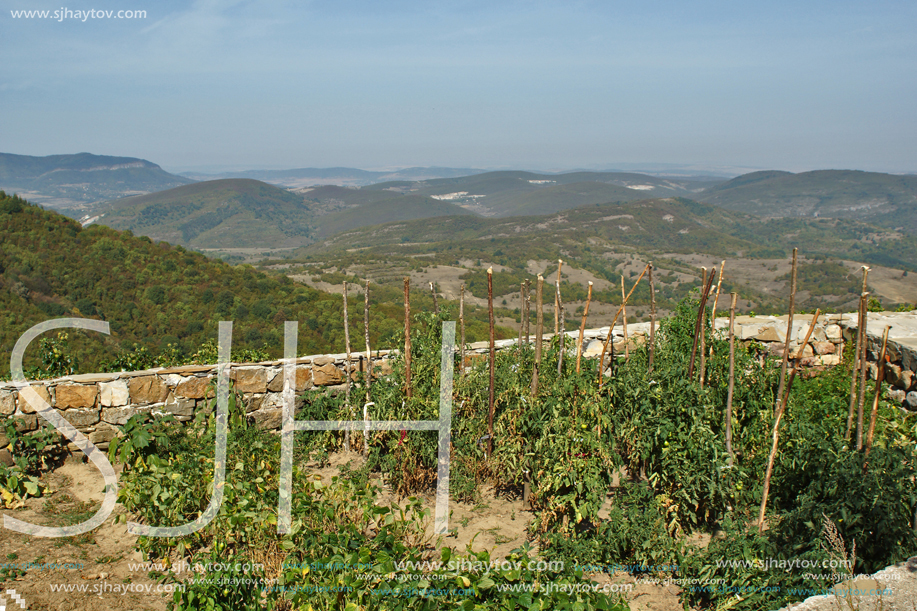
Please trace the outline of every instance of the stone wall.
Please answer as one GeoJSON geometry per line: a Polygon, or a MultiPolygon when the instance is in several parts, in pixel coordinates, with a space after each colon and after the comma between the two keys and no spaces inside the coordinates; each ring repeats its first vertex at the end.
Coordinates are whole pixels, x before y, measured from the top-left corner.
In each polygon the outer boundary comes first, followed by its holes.
{"type": "MultiPolygon", "coordinates": [[[[210,385],[216,374],[216,365],[194,365],[132,372],[76,375],[31,383],[37,393],[75,427],[103,450],[118,433],[118,428],[134,414],[148,412],[158,415],[170,414],[180,421],[191,420],[196,410],[205,409],[212,392],[210,385]]],[[[876,374],[875,360],[880,349],[881,335],[886,325],[892,326],[888,352],[891,359],[886,375],[892,397],[917,410],[917,316],[916,312],[902,314],[871,314],[868,325],[869,351],[872,361],[871,380],[876,374]]],[[[242,396],[247,413],[263,428],[276,429],[281,423],[283,377],[281,360],[258,363],[230,365],[230,376],[242,396]]],[[[832,366],[840,363],[845,342],[855,340],[856,314],[821,317],[803,354],[802,366],[832,366]]],[[[345,354],[329,354],[297,358],[296,392],[325,388],[343,389],[345,378],[345,354]]],[[[741,316],[736,318],[736,338],[743,342],[759,342],[774,359],[782,356],[787,329],[786,317],[758,316],[741,316]]],[[[21,397],[12,383],[0,383],[0,417],[11,417],[20,431],[35,431],[40,424],[34,408],[21,397]]],[[[620,356],[628,344],[634,348],[643,343],[649,332],[649,323],[628,324],[628,339],[625,343],[623,325],[612,328],[614,352],[620,356]]],[[[609,327],[586,330],[583,353],[586,358],[599,355],[609,327]]],[[[796,315],[789,348],[795,353],[806,335],[812,315],[796,315]]],[[[398,351],[373,352],[374,375],[386,375],[391,372],[390,360],[398,351]]],[[[477,359],[487,359],[488,342],[478,342],[470,345],[466,353],[466,367],[477,359]]],[[[367,362],[358,353],[350,358],[354,380],[367,362]]],[[[497,341],[497,350],[507,350],[515,347],[516,339],[497,341]]],[[[715,325],[717,331],[725,334],[729,319],[717,318],[715,325]]],[[[579,331],[569,331],[570,345],[575,342],[579,331]]],[[[0,447],[6,446],[5,436],[0,432],[0,447]]]]}

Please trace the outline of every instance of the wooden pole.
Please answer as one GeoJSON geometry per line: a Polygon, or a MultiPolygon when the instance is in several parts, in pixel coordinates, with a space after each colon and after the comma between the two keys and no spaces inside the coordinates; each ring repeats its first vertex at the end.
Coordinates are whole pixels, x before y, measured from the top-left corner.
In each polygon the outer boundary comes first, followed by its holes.
{"type": "MultiPolygon", "coordinates": [[[[786,408],[792,385],[797,373],[798,365],[795,363],[783,396],[776,413],[772,436],[772,446],[768,461],[758,522],[759,533],[763,533],[764,527],[764,520],[769,491],[770,482],[772,474],[779,438],[779,425],[786,408]]],[[[796,359],[801,358],[805,348],[817,323],[820,310],[817,309],[804,341],[797,354],[796,359]]]]}
{"type": "Polygon", "coordinates": [[[855,412],[857,401],[857,385],[860,369],[866,365],[861,359],[861,353],[864,340],[865,342],[864,307],[864,302],[863,295],[866,291],[866,279],[869,268],[862,265],[863,275],[863,284],[858,305],[857,330],[855,352],[853,359],[853,370],[851,376],[850,392],[847,423],[845,435],[845,439],[849,441],[852,430],[853,418],[855,412]]]}
{"type": "Polygon", "coordinates": [[[563,304],[560,289],[560,283],[556,281],[556,300],[559,310],[559,320],[560,324],[559,335],[555,337],[559,339],[558,368],[558,376],[560,376],[562,372],[562,366],[565,349],[565,326],[563,304]]]}
{"type": "MultiPolygon", "coordinates": [[[[555,295],[554,320],[555,324],[554,327],[554,331],[555,337],[559,330],[559,298],[559,293],[555,295]]],[[[557,278],[556,282],[559,284],[561,280],[561,272],[563,261],[560,259],[558,259],[558,263],[557,278]]]]}
{"type": "MultiPolygon", "coordinates": [[[[349,327],[348,304],[347,298],[348,292],[347,282],[343,281],[343,306],[344,328],[346,358],[345,365],[346,384],[345,389],[345,405],[349,408],[350,418],[352,421],[354,417],[353,408],[351,404],[351,386],[352,382],[351,377],[351,349],[349,327]]],[[[347,430],[345,436],[345,449],[348,453],[351,448],[351,431],[347,430]]]]}
{"type": "Polygon", "coordinates": [[[464,303],[465,286],[462,282],[460,290],[459,316],[460,326],[460,339],[461,343],[460,352],[460,375],[463,376],[465,369],[465,341],[466,343],[465,332],[464,303]]]}
{"type": "Polygon", "coordinates": [[[649,274],[648,279],[650,290],[650,329],[648,355],[648,373],[651,373],[653,368],[655,341],[656,306],[655,299],[654,281],[652,272],[653,268],[651,261],[649,264],[649,274]]]}
{"type": "Polygon", "coordinates": [[[528,344],[530,340],[530,320],[531,298],[529,293],[530,281],[526,279],[525,284],[525,291],[524,310],[525,314],[524,318],[525,324],[525,343],[528,344]]]}
{"type": "Polygon", "coordinates": [[[584,339],[584,335],[592,294],[593,286],[593,282],[589,280],[587,295],[587,299],[583,314],[579,331],[579,335],[576,347],[577,358],[576,361],[576,373],[579,374],[580,372],[582,351],[584,339]]]}
{"type": "Polygon", "coordinates": [[[525,282],[523,281],[520,285],[520,323],[517,344],[517,354],[521,355],[524,324],[524,312],[525,290],[525,282]]]}
{"type": "Polygon", "coordinates": [[[404,309],[405,329],[404,350],[405,372],[405,395],[407,399],[412,399],[411,364],[411,349],[410,326],[410,318],[411,314],[410,309],[409,291],[410,287],[410,277],[404,277],[404,309]]]}
{"type": "Polygon", "coordinates": [[[792,337],[796,287],[797,273],[797,255],[798,249],[794,247],[792,258],[792,265],[790,294],[789,311],[787,323],[787,330],[780,374],[777,398],[778,404],[783,394],[785,383],[785,378],[788,362],[790,348],[790,344],[792,337]]]}
{"type": "MultiPolygon", "coordinates": [[[[370,341],[369,312],[369,278],[366,282],[364,305],[364,321],[367,365],[364,372],[365,388],[365,401],[367,405],[371,400],[371,392],[372,372],[373,368],[370,341]]],[[[364,429],[363,433],[364,439],[364,444],[363,451],[364,457],[368,456],[369,448],[369,437],[368,430],[364,429]]],[[[367,408],[364,404],[364,418],[367,408]]]]}
{"type": "Polygon", "coordinates": [[[369,300],[369,278],[366,282],[364,305],[364,322],[367,366],[365,373],[365,385],[366,403],[370,402],[370,396],[372,377],[372,369],[373,371],[370,340],[369,311],[370,313],[369,300]]]}
{"type": "Polygon", "coordinates": [[[434,314],[439,315],[439,310],[437,294],[435,288],[435,284],[432,282],[429,283],[431,291],[433,303],[434,314]]]}
{"type": "Polygon", "coordinates": [[[627,317],[625,299],[626,299],[624,277],[622,273],[621,278],[622,312],[622,319],[624,338],[625,361],[629,360],[628,334],[627,327],[627,317]]]}
{"type": "Polygon", "coordinates": [[[868,458],[873,441],[882,382],[885,376],[886,351],[889,332],[891,327],[887,325],[883,334],[882,347],[879,359],[875,391],[866,443],[863,469],[865,474],[867,464],[865,458],[868,458]]]}
{"type": "MultiPolygon", "coordinates": [[[[721,266],[718,278],[717,285],[713,307],[711,320],[715,322],[718,303],[718,300],[720,295],[724,269],[725,265],[725,260],[721,261],[721,266]]],[[[712,353],[712,345],[711,347],[711,355],[712,353]]]]}
{"type": "Polygon", "coordinates": [[[862,327],[863,341],[860,350],[860,356],[859,358],[861,366],[859,380],[859,389],[857,415],[857,451],[861,450],[863,446],[863,427],[864,411],[866,388],[866,377],[868,369],[868,360],[867,356],[868,346],[868,299],[869,293],[866,289],[867,270],[864,270],[864,277],[863,282],[864,288],[861,294],[862,327]]]}
{"type": "Polygon", "coordinates": [[[535,358],[531,388],[531,394],[533,397],[537,395],[539,382],[539,372],[541,360],[543,337],[543,290],[544,278],[540,273],[537,277],[536,296],[536,322],[535,345],[535,358]]]}
{"type": "MultiPolygon", "coordinates": [[[[704,314],[706,306],[706,302],[712,287],[713,275],[712,273],[706,283],[702,286],[702,290],[696,323],[694,337],[688,371],[688,378],[693,378],[695,360],[700,336],[702,323],[704,319],[704,314]]],[[[704,268],[704,273],[706,278],[706,268],[704,268]]]]}
{"type": "MultiPolygon", "coordinates": [[[[702,320],[700,330],[700,338],[699,342],[700,346],[699,385],[701,390],[703,390],[706,370],[706,310],[705,306],[702,310],[702,320]]],[[[710,269],[710,281],[712,282],[715,272],[715,267],[710,269]]]]}
{"type": "Polygon", "coordinates": [[[737,299],[737,294],[733,292],[731,295],[728,336],[729,342],[729,365],[727,397],[725,421],[725,426],[726,448],[728,456],[727,463],[731,466],[734,460],[734,454],[732,446],[732,419],[733,403],[735,368],[735,339],[734,334],[735,314],[737,299]]]}
{"type": "Polygon", "coordinates": [[[488,446],[487,457],[491,457],[493,442],[493,421],[495,405],[495,326],[493,306],[493,269],[489,267],[487,271],[488,285],[489,338],[489,380],[488,425],[488,446]]]}
{"type": "Polygon", "coordinates": [[[609,346],[612,342],[614,326],[624,307],[643,277],[651,266],[648,264],[641,273],[636,282],[625,298],[624,301],[617,311],[615,316],[609,328],[608,336],[606,337],[600,357],[598,372],[598,383],[600,387],[603,385],[604,369],[604,358],[609,346]]]}

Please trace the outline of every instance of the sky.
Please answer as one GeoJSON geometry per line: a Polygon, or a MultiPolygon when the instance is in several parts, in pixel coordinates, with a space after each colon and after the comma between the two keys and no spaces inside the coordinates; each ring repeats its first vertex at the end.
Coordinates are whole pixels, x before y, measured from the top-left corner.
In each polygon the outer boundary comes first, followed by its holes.
{"type": "Polygon", "coordinates": [[[833,168],[917,173],[917,1],[683,1],[575,1],[311,0],[251,2],[233,0],[155,1],[0,0],[0,152],[39,156],[83,152],[145,158],[173,171],[347,166],[368,169],[429,166],[547,170],[602,169],[671,164],[703,169],[768,168],[796,171],[833,168]],[[145,18],[80,17],[76,11],[146,11],[145,18]],[[21,10],[51,10],[51,19],[13,17],[21,10]]]}

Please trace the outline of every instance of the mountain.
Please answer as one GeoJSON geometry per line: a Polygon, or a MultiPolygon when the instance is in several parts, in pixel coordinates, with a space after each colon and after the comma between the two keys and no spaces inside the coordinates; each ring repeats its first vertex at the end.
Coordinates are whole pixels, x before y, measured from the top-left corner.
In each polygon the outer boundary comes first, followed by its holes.
{"type": "Polygon", "coordinates": [[[370,171],[352,168],[339,167],[335,168],[305,168],[285,170],[251,170],[213,174],[208,174],[189,172],[182,175],[195,180],[213,180],[223,178],[250,178],[277,185],[296,188],[320,185],[353,186],[363,186],[386,181],[414,181],[448,177],[465,176],[484,172],[484,170],[463,168],[418,167],[389,171],[370,171]]]}
{"type": "Polygon", "coordinates": [[[740,176],[724,183],[710,188],[697,198],[730,210],[770,217],[830,217],[855,219],[888,228],[917,234],[917,176],[909,175],[900,176],[881,173],[845,170],[822,170],[795,174],[777,171],[756,172],[740,176]]]}
{"type": "Polygon", "coordinates": [[[307,245],[316,239],[367,225],[448,215],[466,215],[471,213],[453,204],[422,196],[331,186],[298,189],[293,192],[253,179],[222,179],[196,183],[149,195],[127,198],[110,202],[98,222],[117,229],[129,229],[135,233],[193,248],[216,250],[226,253],[248,249],[288,249],[307,245]]]}
{"type": "Polygon", "coordinates": [[[462,177],[410,182],[398,181],[377,184],[364,188],[368,190],[385,190],[408,194],[424,195],[453,202],[485,216],[512,216],[550,213],[586,205],[604,203],[611,201],[634,201],[651,197],[692,196],[719,182],[713,179],[669,178],[622,172],[575,172],[560,174],[542,174],[518,171],[500,171],[462,177]]]}
{"type": "Polygon", "coordinates": [[[265,183],[249,179],[224,179],[196,183],[152,194],[121,199],[111,202],[98,222],[117,229],[128,229],[137,234],[193,248],[284,248],[300,246],[310,243],[314,232],[312,215],[302,196],[265,183]]]}
{"type": "Polygon", "coordinates": [[[56,209],[70,209],[75,216],[92,208],[88,205],[99,201],[164,190],[193,182],[187,178],[170,174],[157,165],[146,160],[128,157],[101,156],[85,153],[39,157],[0,153],[0,187],[8,192],[15,192],[37,203],[56,209]]]}

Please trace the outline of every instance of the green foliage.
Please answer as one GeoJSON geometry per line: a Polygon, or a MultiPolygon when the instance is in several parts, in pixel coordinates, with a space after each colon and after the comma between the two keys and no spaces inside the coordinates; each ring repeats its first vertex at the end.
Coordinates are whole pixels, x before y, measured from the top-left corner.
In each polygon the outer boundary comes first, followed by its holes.
{"type": "Polygon", "coordinates": [[[5,448],[12,457],[12,465],[0,464],[0,500],[5,508],[11,509],[23,506],[24,498],[40,496],[48,491],[48,486],[39,479],[40,474],[48,469],[51,463],[59,458],[60,449],[57,443],[61,436],[51,427],[43,426],[37,431],[30,433],[20,432],[15,423],[4,417],[2,424],[7,444],[5,448]]]}
{"type": "Polygon", "coordinates": [[[867,304],[867,310],[870,312],[882,312],[886,310],[879,299],[875,297],[869,297],[867,304]]]}

